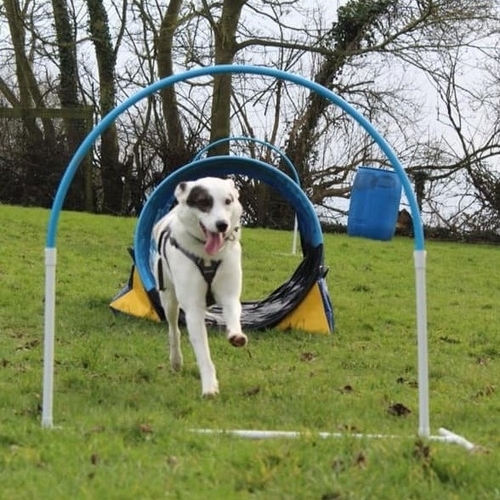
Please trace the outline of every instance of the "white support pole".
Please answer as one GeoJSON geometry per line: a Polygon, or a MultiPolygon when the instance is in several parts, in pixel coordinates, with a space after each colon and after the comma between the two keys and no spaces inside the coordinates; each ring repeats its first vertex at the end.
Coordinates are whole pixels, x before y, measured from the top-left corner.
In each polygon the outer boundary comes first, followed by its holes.
{"type": "Polygon", "coordinates": [[[53,389],[54,367],[54,342],[55,320],[55,304],[56,270],[57,252],[56,248],[45,248],[45,319],[43,369],[43,390],[42,413],[42,427],[51,428],[53,425],[53,389]]]}
{"type": "Polygon", "coordinates": [[[430,434],[429,409],[428,350],[427,313],[426,288],[426,250],[415,250],[414,254],[416,285],[417,334],[418,352],[418,380],[419,402],[419,426],[418,433],[421,437],[428,438],[430,434]]]}
{"type": "Polygon", "coordinates": [[[292,255],[296,255],[297,249],[298,229],[298,222],[297,217],[295,214],[294,225],[293,235],[292,244],[292,255]]]}

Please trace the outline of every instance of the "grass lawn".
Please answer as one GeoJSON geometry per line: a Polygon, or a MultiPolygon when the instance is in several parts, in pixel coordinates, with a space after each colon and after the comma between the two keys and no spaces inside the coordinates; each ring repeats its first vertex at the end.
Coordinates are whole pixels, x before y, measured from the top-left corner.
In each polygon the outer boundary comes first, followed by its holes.
{"type": "MultiPolygon", "coordinates": [[[[185,370],[174,374],[169,370],[165,326],[111,313],[107,304],[128,279],[130,263],[126,250],[132,240],[136,220],[63,212],[58,235],[56,346],[54,430],[40,428],[43,331],[43,250],[49,211],[0,205],[2,232],[0,254],[0,499],[277,499],[352,500],[367,499],[500,499],[500,400],[497,387],[500,379],[500,246],[428,242],[428,298],[431,428],[446,427],[479,445],[472,453],[457,445],[421,441],[417,436],[418,421],[413,240],[402,237],[383,243],[337,235],[325,234],[326,262],[329,267],[328,284],[335,310],[336,330],[331,336],[279,331],[249,332],[250,343],[244,350],[231,347],[223,335],[211,334],[211,352],[218,371],[221,395],[215,400],[202,400],[195,360],[184,336],[185,370]],[[249,441],[224,435],[208,436],[191,432],[192,428],[301,430],[307,435],[294,440],[249,441]],[[353,437],[354,433],[382,433],[397,436],[383,440],[353,437]],[[315,431],[343,432],[346,437],[321,439],[315,431]]],[[[297,266],[301,257],[290,255],[292,236],[290,232],[244,229],[244,298],[262,298],[284,281],[297,266]]]]}

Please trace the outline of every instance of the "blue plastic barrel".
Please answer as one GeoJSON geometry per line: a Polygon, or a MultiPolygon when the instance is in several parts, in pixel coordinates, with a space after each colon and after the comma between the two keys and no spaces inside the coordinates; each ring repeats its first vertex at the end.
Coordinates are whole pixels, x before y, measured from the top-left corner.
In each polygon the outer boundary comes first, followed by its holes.
{"type": "Polygon", "coordinates": [[[402,189],[401,183],[396,172],[369,167],[359,167],[354,180],[350,200],[347,231],[350,236],[358,236],[376,240],[387,241],[394,235],[402,189]]]}

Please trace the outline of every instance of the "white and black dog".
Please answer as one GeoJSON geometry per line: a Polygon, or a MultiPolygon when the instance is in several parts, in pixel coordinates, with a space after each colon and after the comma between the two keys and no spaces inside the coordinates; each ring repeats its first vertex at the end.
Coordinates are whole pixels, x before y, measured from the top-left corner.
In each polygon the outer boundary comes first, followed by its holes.
{"type": "Polygon", "coordinates": [[[247,337],[243,334],[240,321],[241,313],[241,304],[240,300],[242,280],[240,234],[240,219],[242,211],[238,192],[232,180],[212,177],[205,177],[195,181],[181,182],[176,188],[174,193],[178,204],[154,226],[153,234],[157,247],[157,258],[154,271],[157,287],[168,324],[170,348],[170,362],[173,370],[182,369],[183,359],[180,346],[179,307],[184,311],[188,333],[200,372],[203,396],[212,396],[218,394],[218,382],[215,368],[210,355],[205,320],[207,302],[212,296],[221,307],[227,330],[227,338],[232,345],[239,347],[247,344],[247,337]]]}

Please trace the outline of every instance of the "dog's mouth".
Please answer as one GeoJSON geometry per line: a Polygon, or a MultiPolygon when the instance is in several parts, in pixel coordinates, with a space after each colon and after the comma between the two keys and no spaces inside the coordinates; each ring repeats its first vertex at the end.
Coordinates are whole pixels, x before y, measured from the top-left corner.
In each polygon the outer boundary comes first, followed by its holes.
{"type": "Polygon", "coordinates": [[[224,240],[223,233],[209,231],[200,221],[200,226],[204,234],[205,238],[204,248],[207,254],[213,255],[220,251],[224,245],[224,240]]]}

